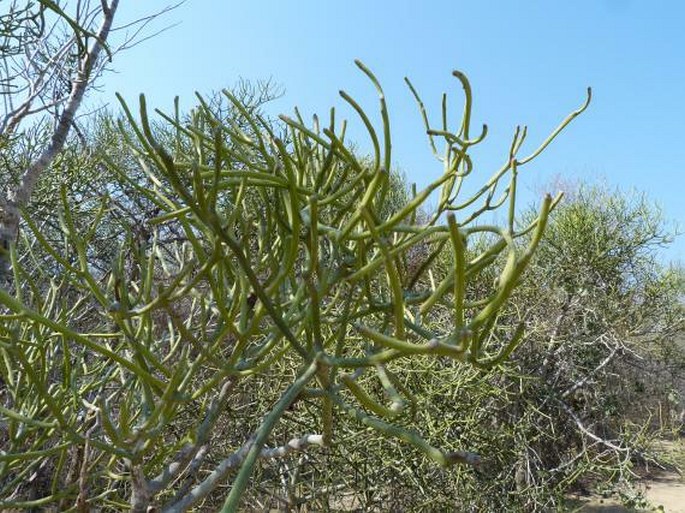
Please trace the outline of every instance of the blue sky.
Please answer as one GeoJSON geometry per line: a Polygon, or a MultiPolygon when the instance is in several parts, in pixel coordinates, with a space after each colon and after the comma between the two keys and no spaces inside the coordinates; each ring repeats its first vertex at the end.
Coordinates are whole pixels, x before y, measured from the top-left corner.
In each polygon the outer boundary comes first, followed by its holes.
{"type": "MultiPolygon", "coordinates": [[[[337,95],[343,88],[372,111],[376,104],[373,88],[352,63],[358,57],[376,73],[385,89],[393,128],[393,163],[420,186],[437,177],[441,169],[430,153],[416,107],[402,80],[409,75],[430,111],[437,115],[443,91],[450,95],[454,122],[458,121],[462,100],[459,85],[450,73],[457,68],[469,76],[474,92],[474,127],[487,122],[490,134],[477,153],[475,181],[486,178],[503,162],[516,124],[528,124],[529,134],[523,154],[537,146],[564,116],[583,102],[587,85],[593,88],[593,102],[588,111],[575,121],[538,160],[526,167],[522,177],[523,203],[536,201],[558,178],[563,182],[592,181],[644,192],[663,207],[665,217],[685,228],[685,36],[685,4],[674,0],[653,2],[631,0],[519,1],[373,1],[349,0],[345,2],[261,0],[247,2],[190,0],[158,22],[158,26],[179,22],[178,26],[116,57],[116,73],[105,75],[99,100],[116,105],[112,95],[118,90],[131,102],[143,91],[157,107],[170,108],[175,94],[182,97],[184,105],[192,106],[194,90],[205,93],[234,85],[240,77],[252,80],[271,78],[285,89],[285,95],[272,105],[274,112],[291,113],[295,105],[305,114],[326,114],[333,104],[352,121],[354,116],[337,95]]],[[[121,2],[119,23],[151,13],[169,3],[163,0],[121,2]]],[[[663,257],[685,262],[685,237],[680,236],[663,257]]]]}

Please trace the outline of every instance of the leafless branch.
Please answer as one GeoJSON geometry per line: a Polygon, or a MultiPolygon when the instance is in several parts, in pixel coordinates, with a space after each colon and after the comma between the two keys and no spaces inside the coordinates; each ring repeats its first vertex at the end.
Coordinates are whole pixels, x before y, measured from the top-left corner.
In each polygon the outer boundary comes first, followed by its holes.
{"type": "MultiPolygon", "coordinates": [[[[247,455],[254,442],[251,438],[247,443],[219,463],[211,474],[180,500],[166,506],[161,510],[165,513],[179,513],[184,512],[208,495],[219,483],[223,481],[229,472],[239,466],[247,455]]],[[[310,434],[299,438],[293,438],[282,446],[270,449],[264,447],[260,454],[260,458],[268,459],[281,458],[295,451],[304,451],[311,445],[323,446],[323,436],[318,434],[310,434]]]]}
{"type": "Polygon", "coordinates": [[[606,358],[591,371],[585,374],[582,379],[578,380],[565,390],[561,395],[562,398],[565,398],[577,390],[585,385],[591,379],[615,357],[621,347],[621,346],[617,344],[606,358]]]}
{"type": "Polygon", "coordinates": [[[9,201],[17,205],[24,205],[28,200],[40,175],[52,161],[56,155],[63,147],[76,112],[82,101],[91,77],[91,72],[108,37],[118,5],[119,0],[112,0],[111,4],[103,9],[103,17],[101,25],[97,32],[97,38],[93,43],[89,51],[81,58],[76,75],[72,82],[72,89],[64,109],[59,117],[59,121],[50,143],[39,157],[24,173],[21,179],[19,188],[9,195],[9,201]]]}

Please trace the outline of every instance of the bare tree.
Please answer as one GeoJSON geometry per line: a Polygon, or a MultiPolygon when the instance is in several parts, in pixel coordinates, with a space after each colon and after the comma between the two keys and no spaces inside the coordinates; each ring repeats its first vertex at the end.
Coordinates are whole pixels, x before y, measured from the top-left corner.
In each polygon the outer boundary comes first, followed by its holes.
{"type": "Polygon", "coordinates": [[[40,177],[63,148],[87,91],[91,89],[114,54],[143,40],[142,30],[159,15],[176,7],[172,6],[122,27],[123,34],[117,46],[111,45],[111,35],[116,29],[113,24],[120,0],[77,0],[73,2],[63,2],[51,0],[12,0],[0,15],[0,45],[2,49],[0,60],[0,95],[2,102],[0,117],[0,150],[6,151],[26,128],[39,126],[48,130],[48,136],[29,161],[14,172],[14,177],[0,196],[0,285],[6,288],[9,278],[9,262],[8,249],[17,236],[21,209],[27,204],[40,177]]]}
{"type": "Polygon", "coordinates": [[[85,94],[103,67],[102,51],[106,44],[118,6],[118,0],[101,1],[94,7],[86,0],[76,2],[74,14],[69,16],[58,4],[49,0],[41,0],[35,5],[29,2],[21,8],[16,1],[11,3],[8,13],[3,16],[4,39],[10,51],[5,53],[0,64],[0,85],[3,103],[3,112],[0,121],[0,140],[3,146],[8,145],[23,123],[29,124],[36,116],[48,116],[53,119],[50,140],[26,169],[18,170],[18,179],[0,198],[0,276],[4,286],[7,282],[9,266],[8,249],[17,236],[21,208],[27,203],[39,178],[63,147],[85,94]],[[95,33],[90,29],[99,21],[95,33]]]}

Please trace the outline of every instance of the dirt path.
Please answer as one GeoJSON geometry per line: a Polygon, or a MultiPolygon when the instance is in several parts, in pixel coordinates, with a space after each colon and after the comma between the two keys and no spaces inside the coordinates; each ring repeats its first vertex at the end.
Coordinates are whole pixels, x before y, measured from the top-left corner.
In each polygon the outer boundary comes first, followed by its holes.
{"type": "Polygon", "coordinates": [[[664,511],[668,513],[685,513],[685,482],[677,474],[666,474],[652,479],[646,486],[645,495],[648,499],[655,507],[662,506],[664,511]]]}
{"type": "Polygon", "coordinates": [[[596,498],[590,500],[578,511],[584,513],[631,513],[647,511],[652,512],[677,513],[685,513],[685,480],[675,473],[664,473],[652,477],[643,483],[640,488],[651,505],[650,509],[642,510],[630,509],[620,505],[617,500],[596,498]]]}

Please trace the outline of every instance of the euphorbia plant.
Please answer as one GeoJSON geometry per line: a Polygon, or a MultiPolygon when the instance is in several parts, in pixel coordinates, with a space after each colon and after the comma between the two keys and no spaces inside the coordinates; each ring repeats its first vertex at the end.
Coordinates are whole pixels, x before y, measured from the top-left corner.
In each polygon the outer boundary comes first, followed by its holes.
{"type": "Polygon", "coordinates": [[[237,119],[221,119],[203,99],[187,120],[158,112],[168,129],[164,142],[151,123],[143,96],[137,117],[122,100],[128,126],[122,121],[121,134],[139,167],[136,179],[115,156],[103,157],[119,182],[156,212],[143,226],[122,226],[119,251],[105,273],[89,265],[89,250],[113,212],[126,206],[105,196],[86,222],[64,193],[61,214],[63,244],[47,241],[36,221],[27,218],[24,254],[11,253],[19,297],[0,291],[0,300],[7,308],[2,334],[4,396],[2,410],[7,430],[0,462],[1,507],[25,507],[55,503],[79,506],[100,503],[142,511],[159,504],[162,511],[187,511],[218,490],[236,469],[223,511],[236,510],[259,458],[282,458],[293,452],[336,443],[336,419],[343,413],[383,436],[405,440],[440,465],[479,464],[482,457],[462,447],[434,447],[411,421],[414,397],[391,368],[394,360],[444,356],[486,370],[505,360],[521,340],[523,325],[504,344],[491,337],[498,316],[535,250],[550,213],[560,198],[545,197],[535,220],[520,229],[515,224],[516,185],[521,167],[536,157],[587,104],[571,114],[529,157],[518,156],[527,131],[517,129],[504,165],[476,193],[465,199],[461,188],[474,169],[469,150],[486,138],[486,126],[476,138],[470,134],[472,95],[465,75],[454,72],[466,95],[462,122],[456,129],[449,126],[444,98],[440,127],[434,129],[412,84],[431,144],[443,167],[441,175],[424,189],[406,197],[391,193],[391,125],[383,91],[372,72],[357,62],[380,94],[381,130],[376,129],[363,108],[347,93],[341,93],[366,127],[372,146],[370,158],[361,158],[345,140],[346,122],[338,123],[333,109],[326,123],[282,116],[279,124],[264,119],[225,90],[237,119]],[[232,450],[222,449],[220,433],[255,379],[277,375],[290,383],[272,405],[264,405],[263,420],[232,450]],[[316,417],[305,421],[307,431],[273,436],[284,413],[303,397],[317,404],[316,417]],[[480,270],[503,263],[495,291],[486,297],[467,297],[467,284],[480,270]],[[62,273],[59,278],[28,274],[22,261],[32,259],[32,245],[48,253],[62,273]],[[40,467],[51,469],[43,498],[23,498],[22,480],[40,467]],[[454,265],[438,283],[430,273],[433,259],[450,246],[454,265]],[[503,227],[476,223],[484,214],[502,207],[509,210],[503,227]],[[451,322],[435,323],[431,312],[448,306],[451,322]],[[434,192],[438,194],[437,208],[427,216],[421,209],[434,192]],[[489,235],[478,251],[467,250],[470,238],[489,235]],[[525,250],[514,241],[527,236],[525,250]]]}

